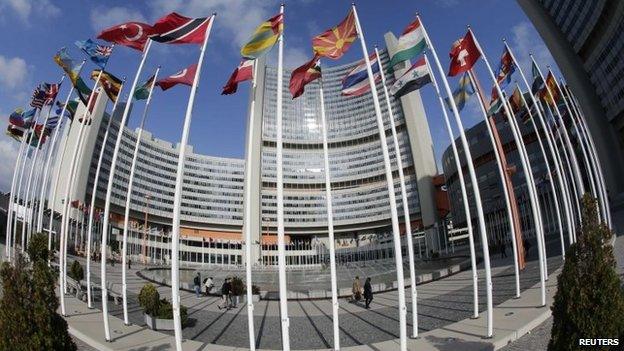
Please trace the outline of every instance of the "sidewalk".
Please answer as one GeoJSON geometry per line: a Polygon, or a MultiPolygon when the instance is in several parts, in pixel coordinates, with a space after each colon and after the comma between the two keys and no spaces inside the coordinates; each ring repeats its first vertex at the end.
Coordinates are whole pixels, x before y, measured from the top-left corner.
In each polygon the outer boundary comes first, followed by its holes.
{"type": "MultiPolygon", "coordinates": [[[[519,338],[546,320],[551,315],[550,308],[556,289],[556,278],[560,270],[551,273],[547,286],[547,307],[536,308],[540,292],[539,283],[524,291],[521,298],[508,300],[494,308],[494,317],[495,325],[493,338],[487,339],[482,336],[486,334],[485,313],[481,313],[478,319],[467,319],[421,334],[420,338],[408,341],[408,350],[496,350],[519,338]]],[[[68,315],[67,320],[71,334],[98,350],[173,350],[175,344],[172,336],[135,325],[125,326],[122,320],[113,316],[109,318],[113,342],[105,342],[103,335],[103,322],[100,310],[87,308],[87,304],[69,295],[66,299],[68,315]]],[[[205,344],[191,340],[184,340],[183,349],[188,351],[241,350],[245,349],[212,344],[205,344]]],[[[341,348],[349,351],[370,350],[399,350],[398,339],[367,345],[341,348]]]]}

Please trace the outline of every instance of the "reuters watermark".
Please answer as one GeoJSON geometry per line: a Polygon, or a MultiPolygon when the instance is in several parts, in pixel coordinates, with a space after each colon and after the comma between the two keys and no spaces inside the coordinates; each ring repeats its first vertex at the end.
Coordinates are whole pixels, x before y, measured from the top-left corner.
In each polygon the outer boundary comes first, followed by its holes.
{"type": "Polygon", "coordinates": [[[617,338],[599,338],[595,339],[587,338],[582,338],[578,340],[578,345],[581,346],[619,346],[620,344],[619,339],[617,338]]]}

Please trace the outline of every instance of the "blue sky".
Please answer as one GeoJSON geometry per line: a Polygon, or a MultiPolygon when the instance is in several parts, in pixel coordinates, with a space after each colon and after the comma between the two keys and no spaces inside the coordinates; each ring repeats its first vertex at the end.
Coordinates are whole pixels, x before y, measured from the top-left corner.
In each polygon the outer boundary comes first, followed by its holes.
{"type": "MultiPolygon", "coordinates": [[[[198,153],[230,157],[243,157],[249,84],[242,84],[234,96],[220,96],[221,88],[239,61],[239,49],[258,24],[278,12],[280,2],[271,0],[152,0],[148,1],[18,0],[0,0],[0,31],[2,35],[0,50],[0,115],[5,129],[8,114],[16,107],[26,107],[33,87],[41,81],[53,82],[60,79],[61,71],[51,59],[58,49],[66,45],[76,59],[83,59],[82,55],[74,45],[74,41],[94,38],[101,29],[129,20],[151,22],[173,10],[190,17],[204,17],[214,12],[218,14],[208,46],[194,111],[190,141],[198,153]]],[[[383,44],[383,34],[390,30],[398,35],[419,11],[444,65],[448,65],[447,54],[452,42],[465,34],[467,24],[471,25],[492,64],[496,66],[502,50],[501,38],[506,37],[526,70],[529,66],[528,53],[532,51],[543,68],[554,63],[536,30],[514,0],[430,0],[410,1],[388,0],[382,1],[362,0],[357,2],[359,16],[368,45],[383,44]]],[[[311,55],[310,38],[337,23],[346,15],[351,2],[346,0],[286,0],[285,65],[293,68],[305,62],[311,55]]],[[[174,142],[179,141],[189,87],[179,86],[165,92],[155,91],[146,127],[157,137],[174,142]]],[[[196,45],[172,45],[156,44],[150,54],[141,81],[151,75],[158,65],[162,66],[161,75],[169,75],[197,61],[199,49],[196,45]]],[[[441,110],[431,87],[425,87],[422,92],[438,161],[450,142],[441,122],[441,110]]],[[[140,59],[140,52],[124,47],[117,47],[106,69],[119,77],[133,77],[140,59]]],[[[0,138],[0,190],[8,191],[18,144],[2,134],[0,138]]],[[[473,125],[482,119],[474,98],[461,114],[466,127],[473,125]]],[[[341,60],[326,64],[344,64],[361,58],[360,45],[355,45],[341,60]]],[[[486,88],[491,85],[482,63],[477,63],[480,80],[486,88]]],[[[134,128],[138,123],[142,102],[135,109],[129,125],[134,128]]],[[[275,61],[276,54],[272,53],[268,62],[275,61]]],[[[86,69],[90,70],[95,67],[89,63],[86,69]]],[[[69,88],[66,84],[60,96],[69,88]]]]}

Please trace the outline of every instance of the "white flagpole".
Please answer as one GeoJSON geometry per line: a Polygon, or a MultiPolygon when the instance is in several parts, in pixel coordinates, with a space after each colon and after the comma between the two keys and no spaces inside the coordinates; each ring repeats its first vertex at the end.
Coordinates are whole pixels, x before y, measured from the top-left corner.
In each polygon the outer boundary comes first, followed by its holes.
{"type": "Polygon", "coordinates": [[[373,100],[379,135],[385,166],[385,172],[391,217],[397,276],[397,281],[399,312],[400,344],[400,349],[403,351],[407,349],[407,325],[406,318],[407,312],[405,296],[405,289],[403,269],[403,263],[401,247],[400,229],[399,225],[394,183],[392,173],[391,165],[383,120],[376,86],[365,41],[364,34],[357,13],[355,4],[352,4],[352,9],[355,20],[356,31],[359,37],[363,54],[367,69],[367,74],[373,100]]]}
{"type": "Polygon", "coordinates": [[[598,178],[605,204],[606,216],[609,228],[613,228],[612,225],[609,201],[607,190],[602,171],[601,163],[596,150],[593,138],[589,132],[585,118],[576,98],[570,89],[566,89],[572,105],[576,111],[579,121],[580,128],[584,135],[589,145],[590,154],[591,154],[598,174],[598,178]]]}
{"type": "MultiPolygon", "coordinates": [[[[127,305],[127,281],[126,277],[127,273],[127,246],[128,230],[132,191],[135,173],[144,126],[149,108],[149,106],[157,77],[161,67],[159,65],[155,72],[139,126],[139,131],[137,134],[133,156],[127,188],[125,208],[123,233],[122,252],[122,299],[124,324],[129,325],[127,305]]],[[[132,90],[129,95],[128,101],[132,101],[134,90],[132,90]]],[[[124,127],[120,126],[120,134],[124,127]]],[[[106,149],[103,144],[102,150],[106,149]]],[[[95,195],[91,198],[94,199],[95,195]]]]}
{"type": "MultiPolygon", "coordinates": [[[[289,323],[287,299],[286,266],[285,250],[284,217],[283,173],[283,149],[282,132],[283,128],[282,123],[282,86],[283,76],[283,31],[278,38],[278,62],[277,75],[276,118],[276,176],[277,180],[276,191],[277,213],[278,268],[279,284],[279,295],[280,307],[282,348],[285,351],[290,351],[289,328],[289,323]]],[[[284,14],[284,4],[280,4],[280,13],[284,14]]]]}
{"type": "MultiPolygon", "coordinates": [[[[328,234],[330,255],[330,272],[331,284],[332,306],[332,318],[333,326],[334,350],[340,350],[339,317],[339,304],[338,297],[337,278],[335,256],[334,227],[333,220],[333,203],[331,190],[330,167],[327,135],[328,123],[327,124],[324,102],[323,80],[321,75],[319,79],[319,94],[321,113],[322,132],[323,150],[325,174],[325,182],[326,206],[327,212],[328,234]]],[[[320,59],[318,63],[320,67],[320,59]]]]}
{"type": "MultiPolygon", "coordinates": [[[[59,263],[60,267],[59,272],[59,281],[62,282],[61,301],[62,316],[66,316],[65,309],[65,297],[64,290],[66,286],[66,274],[67,266],[66,262],[67,254],[68,234],[71,229],[70,220],[71,215],[69,206],[71,201],[70,197],[74,183],[79,155],[82,153],[85,126],[89,123],[87,117],[90,113],[89,108],[93,101],[94,94],[97,88],[104,70],[101,69],[96,79],[92,93],[89,96],[87,103],[84,107],[82,122],[78,121],[80,125],[78,132],[77,138],[65,183],[65,190],[62,214],[61,228],[59,233],[61,240],[61,246],[59,252],[59,263]]],[[[88,117],[93,119],[93,116],[88,117]]]]}
{"type": "Polygon", "coordinates": [[[492,337],[493,333],[493,309],[491,272],[488,239],[480,191],[474,167],[473,160],[469,146],[461,120],[456,106],[454,102],[453,95],[434,47],[422,22],[418,16],[422,27],[424,36],[431,51],[442,79],[446,93],[452,103],[451,106],[457,125],[460,131],[460,136],[467,163],[468,169],[472,184],[475,198],[475,206],[477,210],[478,220],[482,244],[483,256],[486,279],[487,315],[487,337],[492,337]]]}
{"type": "MultiPolygon", "coordinates": [[[[492,151],[495,156],[495,159],[503,191],[504,201],[508,219],[508,223],[511,237],[514,260],[514,270],[516,289],[516,297],[520,297],[519,267],[517,246],[516,229],[514,225],[512,209],[508,185],[505,175],[506,170],[503,167],[501,156],[497,147],[496,140],[494,136],[493,127],[490,123],[488,114],[481,97],[477,97],[478,103],[481,110],[488,133],[489,138],[492,145],[492,151]]],[[[475,89],[481,89],[477,84],[472,72],[469,71],[469,76],[471,83],[475,89]]]]}
{"type": "Polygon", "coordinates": [[[175,193],[174,198],[172,228],[171,279],[172,291],[172,303],[174,322],[174,328],[176,347],[177,351],[182,351],[182,336],[180,312],[179,281],[179,258],[180,212],[183,186],[184,168],[186,157],[186,149],[188,142],[194,100],[199,82],[205,51],[215,17],[217,13],[214,13],[207,26],[204,41],[202,45],[195,75],[192,86],[186,111],[182,135],[180,143],[180,147],[177,167],[175,193]]]}
{"type": "MultiPolygon", "coordinates": [[[[579,163],[567,132],[565,128],[565,124],[558,108],[555,108],[558,121],[561,125],[563,130],[562,132],[565,144],[570,154],[570,157],[572,162],[572,166],[580,194],[578,195],[581,196],[585,193],[585,188],[580,170],[579,163]]],[[[530,55],[533,64],[536,68],[544,84],[546,90],[550,99],[556,104],[556,101],[554,100],[553,93],[550,88],[547,84],[539,67],[536,63],[532,55],[530,55]]]]}
{"type": "Polygon", "coordinates": [[[15,236],[12,235],[13,219],[13,214],[15,214],[15,222],[17,222],[17,215],[14,210],[14,202],[19,200],[18,196],[16,196],[16,188],[19,181],[21,185],[21,175],[18,179],[18,170],[22,168],[22,164],[26,162],[26,156],[27,148],[25,147],[26,143],[26,131],[24,131],[20,143],[20,145],[14,169],[12,182],[7,211],[7,218],[6,241],[5,249],[7,258],[11,261],[11,238],[15,236]]]}
{"type": "Polygon", "coordinates": [[[412,235],[411,223],[407,193],[405,183],[405,178],[403,169],[402,158],[395,125],[394,116],[388,91],[384,70],[381,59],[379,55],[378,49],[375,45],[375,52],[379,67],[381,76],[385,99],[387,106],[390,124],[397,163],[400,185],[404,219],[410,276],[411,304],[412,302],[412,338],[418,338],[418,319],[416,279],[412,235]]]}
{"type": "MultiPolygon", "coordinates": [[[[52,102],[41,126],[41,129],[36,148],[34,153],[33,160],[29,173],[26,190],[25,205],[28,209],[28,203],[31,196],[31,186],[33,186],[33,178],[38,158],[39,149],[42,148],[42,143],[43,137],[48,120],[51,114],[52,109],[56,101],[56,96],[52,102]]],[[[27,238],[30,239],[32,233],[33,219],[33,213],[35,209],[34,198],[35,200],[35,194],[32,194],[31,207],[30,214],[25,214],[28,218],[28,232],[27,238]]],[[[63,74],[59,84],[59,88],[67,75],[63,74]]],[[[26,227],[24,224],[22,227],[22,237],[25,233],[26,227]]],[[[35,181],[38,179],[35,177],[35,181]]]]}
{"type": "Polygon", "coordinates": [[[105,341],[111,341],[110,329],[108,315],[108,290],[106,276],[106,264],[110,213],[110,204],[114,179],[118,158],[119,151],[123,135],[123,129],[126,124],[132,100],[132,94],[136,88],[137,83],[151,46],[152,41],[149,38],[144,49],[143,55],[132,84],[128,100],[125,105],[123,114],[119,124],[119,128],[111,162],[108,179],[104,210],[104,215],[101,242],[101,279],[102,301],[102,315],[104,323],[105,341]]]}
{"type": "Polygon", "coordinates": [[[541,306],[546,305],[546,289],[545,285],[546,275],[546,257],[544,247],[544,234],[542,226],[541,210],[539,204],[536,194],[536,189],[532,173],[532,169],[521,134],[514,128],[513,117],[505,97],[495,76],[487,58],[472,30],[469,27],[468,30],[472,36],[475,44],[480,53],[483,60],[487,68],[488,73],[493,82],[500,99],[502,99],[505,115],[508,119],[513,136],[518,149],[525,179],[526,185],[529,192],[529,200],[535,228],[538,247],[540,264],[541,306]]]}
{"type": "MultiPolygon", "coordinates": [[[[27,138],[28,140],[26,147],[24,151],[24,161],[21,166],[18,189],[16,194],[17,198],[18,210],[20,203],[20,197],[24,178],[24,174],[29,157],[28,157],[30,150],[31,145],[30,142],[36,126],[39,121],[40,114],[41,110],[37,110],[31,128],[25,130],[23,138],[27,138]]],[[[22,198],[24,204],[22,207],[23,211],[22,218],[22,229],[25,225],[26,211],[26,207],[25,198],[22,198]]],[[[15,226],[13,229],[13,240],[16,241],[17,229],[17,213],[16,215],[15,222],[15,226]]],[[[24,253],[25,249],[25,238],[22,234],[21,241],[21,252],[24,253]]]]}
{"type": "MultiPolygon", "coordinates": [[[[94,178],[94,183],[92,188],[88,224],[86,256],[87,256],[86,269],[87,299],[88,308],[93,308],[92,303],[91,278],[91,253],[93,226],[95,211],[95,202],[97,194],[97,187],[99,182],[101,167],[112,122],[119,102],[121,98],[126,78],[124,77],[121,84],[117,98],[113,105],[104,134],[94,178]]],[[[120,133],[124,127],[120,125],[119,131],[120,133]]]]}
{"type": "MultiPolygon", "coordinates": [[[[425,54],[424,56],[428,71],[431,77],[432,83],[436,92],[443,114],[446,128],[450,138],[452,149],[461,189],[462,197],[468,232],[469,246],[471,259],[471,263],[473,286],[473,318],[478,318],[479,311],[478,298],[478,277],[477,270],[473,228],[472,220],[470,210],[470,205],[468,199],[463,170],[461,164],[452,128],[450,122],[446,106],[443,99],[438,85],[429,62],[428,56],[425,54]]],[[[449,99],[454,99],[451,95],[449,99]]],[[[454,105],[454,101],[450,103],[454,105]]]]}
{"type": "MultiPolygon", "coordinates": [[[[245,200],[244,207],[243,223],[245,240],[245,268],[247,296],[247,319],[250,351],[255,351],[255,333],[253,316],[254,306],[253,301],[252,264],[251,260],[252,254],[252,232],[250,224],[254,219],[251,218],[252,201],[251,196],[251,187],[252,159],[253,145],[252,140],[253,128],[255,121],[255,101],[257,85],[257,70],[258,60],[254,60],[253,65],[253,75],[251,85],[251,101],[249,109],[249,119],[248,123],[244,181],[245,200]]],[[[208,258],[209,266],[211,263],[210,249],[211,244],[209,240],[208,245],[208,258]]]]}
{"type": "MultiPolygon", "coordinates": [[[[566,213],[569,239],[571,244],[574,231],[573,218],[572,220],[571,199],[566,182],[560,160],[556,154],[554,144],[548,132],[544,117],[533,94],[531,92],[530,96],[537,113],[538,120],[546,136],[547,142],[558,180],[560,189],[564,192],[563,196],[566,213]]],[[[531,91],[531,86],[528,81],[513,52],[504,39],[503,42],[507,51],[510,55],[528,91],[531,91]]],[[[530,109],[522,93],[523,104],[524,103],[530,114],[530,109]]],[[[539,141],[539,133],[535,124],[535,120],[531,117],[539,141]]],[[[548,161],[545,155],[545,164],[548,166],[548,161]]],[[[552,173],[548,171],[552,182],[552,173]]]]}
{"type": "MultiPolygon", "coordinates": [[[[537,127],[529,106],[518,84],[516,82],[516,88],[520,92],[520,96],[522,104],[526,110],[535,133],[546,168],[546,171],[548,175],[550,187],[552,192],[557,220],[557,225],[560,236],[562,255],[562,259],[565,260],[565,243],[561,215],[561,211],[559,205],[559,197],[562,196],[564,207],[567,211],[568,199],[560,194],[557,194],[554,181],[546,152],[537,127]]],[[[569,217],[566,214],[568,230],[571,228],[571,222],[569,217]]],[[[545,202],[547,201],[547,196],[544,196],[545,202]]],[[[516,123],[514,115],[514,123],[516,123]]]]}
{"type": "MultiPolygon", "coordinates": [[[[43,228],[43,214],[45,207],[45,196],[48,180],[48,174],[53,154],[58,155],[61,146],[58,147],[56,153],[54,153],[54,149],[59,135],[62,128],[64,116],[59,115],[57,125],[54,130],[54,134],[51,141],[50,146],[50,151],[48,154],[44,168],[43,183],[41,187],[40,196],[40,205],[38,214],[38,218],[37,231],[41,232],[43,228]]],[[[67,105],[72,95],[75,88],[74,89],[73,84],[66,98],[63,106],[67,105]]],[[[48,236],[48,250],[51,250],[51,234],[49,231],[48,236]]],[[[51,213],[50,221],[52,220],[53,206],[50,206],[52,210],[51,213]]]]}

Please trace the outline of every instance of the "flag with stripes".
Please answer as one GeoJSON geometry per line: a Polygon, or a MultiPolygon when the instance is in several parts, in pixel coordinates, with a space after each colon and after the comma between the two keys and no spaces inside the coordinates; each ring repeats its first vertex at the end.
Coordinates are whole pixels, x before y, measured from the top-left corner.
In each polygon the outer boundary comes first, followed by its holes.
{"type": "Polygon", "coordinates": [[[45,83],[41,84],[35,88],[32,95],[32,99],[30,103],[32,107],[41,109],[45,103],[46,99],[46,90],[45,83]]]}
{"type": "Polygon", "coordinates": [[[59,84],[46,84],[47,86],[46,93],[46,97],[44,103],[46,105],[52,105],[59,91],[59,84]]]}
{"type": "Polygon", "coordinates": [[[58,115],[56,116],[52,116],[48,118],[45,124],[45,126],[46,130],[50,131],[54,129],[58,124],[59,120],[59,116],[58,115]]]}
{"type": "Polygon", "coordinates": [[[149,38],[157,42],[169,44],[203,44],[208,25],[212,17],[192,18],[186,17],[174,12],[173,12],[159,19],[152,28],[152,29],[155,34],[149,38]]]}
{"type": "MultiPolygon", "coordinates": [[[[370,89],[370,85],[368,81],[368,75],[367,66],[365,60],[361,60],[357,66],[352,69],[342,81],[342,89],[341,94],[344,96],[359,96],[369,91],[370,89]]],[[[374,53],[369,56],[370,63],[375,81],[377,82],[381,80],[381,76],[378,61],[376,56],[374,53]]]]}
{"type": "Polygon", "coordinates": [[[283,14],[280,13],[264,22],[258,26],[249,40],[241,49],[241,56],[247,59],[255,59],[261,56],[270,50],[277,41],[284,28],[283,21],[283,14]]]}

